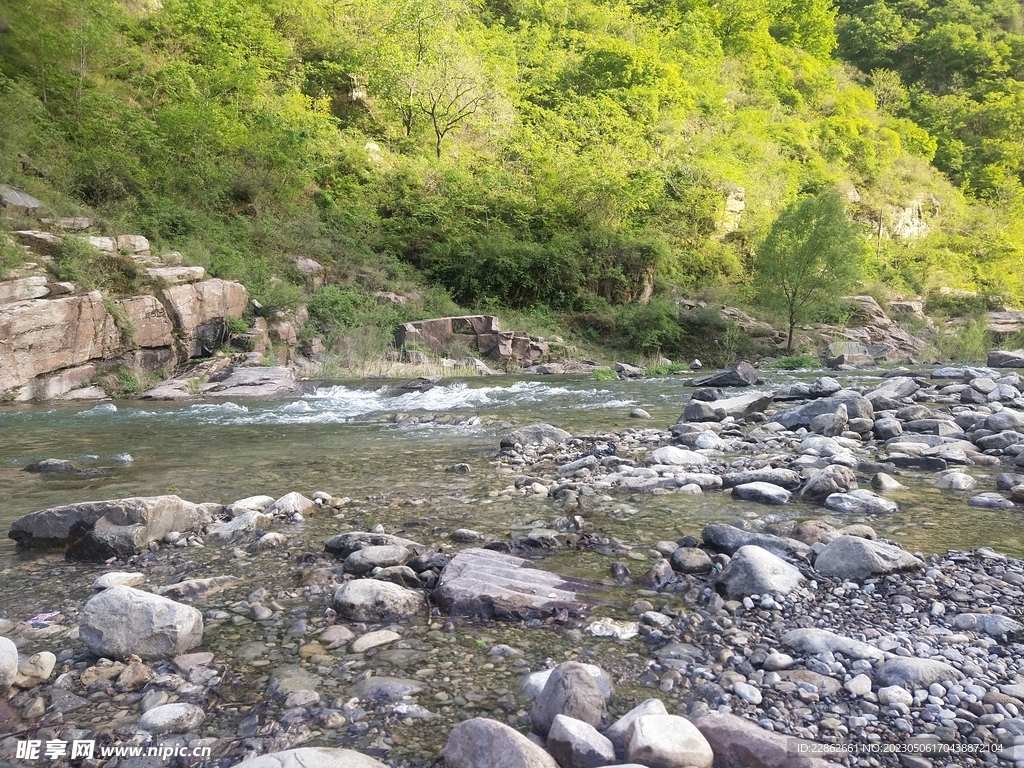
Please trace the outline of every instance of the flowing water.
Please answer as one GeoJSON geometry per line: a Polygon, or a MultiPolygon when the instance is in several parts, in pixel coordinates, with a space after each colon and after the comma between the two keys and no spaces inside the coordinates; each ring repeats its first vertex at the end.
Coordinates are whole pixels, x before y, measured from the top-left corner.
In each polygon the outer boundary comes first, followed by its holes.
{"type": "MultiPolygon", "coordinates": [[[[355,501],[353,524],[381,522],[388,528],[418,526],[437,531],[469,526],[505,539],[513,527],[560,515],[551,502],[523,496],[494,498],[514,478],[491,467],[500,436],[511,427],[545,420],[577,434],[595,434],[648,426],[664,428],[676,420],[692,390],[674,377],[602,382],[578,376],[540,379],[483,378],[449,382],[425,392],[404,391],[392,384],[358,382],[322,384],[305,397],[273,402],[214,402],[165,404],[133,401],[87,405],[10,406],[0,410],[0,530],[20,515],[57,504],[128,496],[174,493],[189,501],[226,503],[250,495],[323,490],[355,501]],[[90,473],[41,475],[21,471],[29,463],[46,458],[71,459],[90,473]],[[628,416],[636,406],[649,411],[653,419],[641,422],[628,416]],[[469,474],[458,475],[443,471],[457,462],[471,465],[469,474]]],[[[1012,555],[1024,556],[1024,523],[1020,512],[982,510],[967,506],[968,494],[935,490],[929,473],[906,473],[899,478],[911,488],[895,498],[902,503],[897,515],[866,521],[910,549],[934,553],[986,545],[1012,555]]],[[[698,532],[707,522],[733,522],[742,517],[782,520],[819,515],[825,511],[799,501],[781,509],[734,502],[722,492],[693,496],[622,494],[592,523],[599,531],[636,545],[698,532]]],[[[995,468],[971,467],[967,470],[979,480],[976,492],[994,489],[995,468]]],[[[15,558],[13,543],[0,538],[0,571],[15,558]]],[[[326,520],[307,531],[311,536],[334,532],[326,520]]],[[[792,376],[773,375],[772,387],[792,382],[792,376]]],[[[872,383],[864,377],[846,383],[872,383]]]]}

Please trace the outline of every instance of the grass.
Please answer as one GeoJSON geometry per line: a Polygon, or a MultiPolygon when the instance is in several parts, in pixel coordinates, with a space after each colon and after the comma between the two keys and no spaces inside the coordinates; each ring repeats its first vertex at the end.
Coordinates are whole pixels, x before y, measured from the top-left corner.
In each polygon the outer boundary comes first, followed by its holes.
{"type": "Polygon", "coordinates": [[[4,234],[0,234],[0,278],[22,266],[26,260],[26,252],[8,236],[4,234]]]}
{"type": "Polygon", "coordinates": [[[763,366],[768,369],[789,370],[795,370],[809,368],[817,368],[821,367],[821,362],[816,356],[808,354],[803,354],[796,356],[789,356],[763,366]]]}
{"type": "Polygon", "coordinates": [[[926,360],[959,363],[981,363],[986,361],[988,352],[993,346],[991,335],[987,329],[987,323],[984,318],[978,317],[964,323],[940,325],[929,340],[924,355],[926,360]]]}
{"type": "Polygon", "coordinates": [[[653,366],[647,367],[644,372],[644,375],[650,377],[658,377],[671,375],[689,370],[687,364],[676,363],[672,363],[674,364],[653,366]]]}
{"type": "Polygon", "coordinates": [[[618,374],[610,368],[596,368],[591,375],[592,379],[596,381],[608,381],[618,379],[618,374]]]}

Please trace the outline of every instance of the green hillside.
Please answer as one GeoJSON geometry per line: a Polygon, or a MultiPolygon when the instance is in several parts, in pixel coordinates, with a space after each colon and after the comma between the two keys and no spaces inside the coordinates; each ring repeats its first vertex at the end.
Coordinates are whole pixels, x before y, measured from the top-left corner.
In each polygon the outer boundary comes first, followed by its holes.
{"type": "Polygon", "coordinates": [[[754,297],[757,251],[781,209],[803,196],[838,189],[868,240],[864,291],[926,295],[942,287],[974,290],[1019,307],[1024,295],[1024,16],[1016,0],[829,2],[825,0],[680,0],[656,3],[547,0],[401,0],[164,0],[41,0],[4,5],[0,37],[0,181],[18,184],[60,213],[88,211],[109,231],[140,233],[218,276],[242,280],[267,308],[311,301],[312,331],[338,338],[348,328],[455,310],[521,310],[573,328],[600,328],[634,350],[675,350],[681,345],[670,298],[696,292],[741,303],[754,297]],[[294,254],[324,263],[334,285],[308,297],[292,264],[294,254]],[[378,306],[371,293],[419,289],[424,299],[404,306],[378,306]]]}

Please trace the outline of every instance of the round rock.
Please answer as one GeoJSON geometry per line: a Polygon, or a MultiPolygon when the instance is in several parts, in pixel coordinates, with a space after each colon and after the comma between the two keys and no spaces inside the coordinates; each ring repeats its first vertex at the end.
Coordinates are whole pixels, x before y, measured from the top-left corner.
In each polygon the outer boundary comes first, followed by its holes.
{"type": "Polygon", "coordinates": [[[155,707],[145,712],[139,722],[140,729],[154,734],[165,733],[182,733],[193,730],[199,726],[205,719],[205,714],[202,708],[193,704],[181,703],[174,703],[155,707]]]}
{"type": "Polygon", "coordinates": [[[637,718],[630,726],[626,739],[626,759],[652,768],[711,768],[714,758],[710,744],[700,732],[689,720],[675,715],[649,715],[637,718]]]}
{"type": "Polygon", "coordinates": [[[314,766],[318,768],[387,768],[385,764],[361,753],[346,749],[318,747],[307,747],[265,754],[250,758],[236,764],[235,768],[310,768],[314,766]]]}
{"type": "Polygon", "coordinates": [[[338,614],[349,620],[367,622],[378,622],[387,617],[408,618],[417,614],[423,607],[424,600],[421,594],[392,583],[366,579],[348,581],[336,590],[333,597],[333,605],[338,614]]]}
{"type": "Polygon", "coordinates": [[[80,636],[92,652],[106,658],[125,658],[134,654],[148,661],[167,659],[186,652],[199,645],[203,637],[203,618],[199,611],[192,607],[127,586],[114,586],[99,593],[86,602],[80,618],[80,636]]]}

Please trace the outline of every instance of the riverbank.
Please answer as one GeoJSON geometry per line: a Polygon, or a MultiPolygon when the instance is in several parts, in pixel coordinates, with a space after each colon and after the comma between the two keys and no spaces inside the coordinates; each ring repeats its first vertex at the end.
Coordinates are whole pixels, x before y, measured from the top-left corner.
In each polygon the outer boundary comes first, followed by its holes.
{"type": "MultiPolygon", "coordinates": [[[[212,765],[231,765],[246,754],[313,745],[347,745],[392,765],[427,766],[444,749],[455,722],[482,715],[523,730],[533,723],[530,699],[519,687],[520,678],[570,658],[607,670],[616,685],[605,724],[651,696],[700,724],[702,714],[726,707],[760,729],[862,750],[845,764],[907,765],[906,759],[866,753],[869,744],[975,744],[986,753],[920,756],[914,765],[1012,764],[992,750],[1011,745],[1023,706],[1013,693],[1021,683],[1019,621],[1021,562],[988,551],[922,557],[887,549],[874,538],[894,512],[845,509],[833,497],[903,499],[898,488],[867,497],[849,486],[821,497],[833,528],[856,522],[847,532],[888,563],[903,561],[906,572],[867,574],[826,571],[829,526],[807,522],[807,490],[834,480],[868,485],[881,472],[915,488],[926,482],[962,504],[963,515],[1001,515],[1010,532],[1020,511],[971,508],[970,497],[993,492],[1011,503],[1016,452],[979,445],[999,420],[1020,416],[1018,402],[965,403],[985,384],[961,371],[960,381],[906,377],[843,394],[827,379],[790,386],[777,403],[731,417],[719,398],[691,400],[687,417],[671,430],[643,427],[555,436],[550,446],[531,446],[522,433],[491,439],[486,454],[436,464],[441,484],[419,502],[399,486],[376,498],[348,493],[310,494],[309,510],[290,509],[275,497],[228,510],[206,507],[207,513],[257,526],[238,537],[204,521],[191,533],[164,535],[139,553],[106,565],[63,562],[61,555],[21,556],[3,570],[11,634],[27,654],[51,651],[58,666],[52,680],[17,692],[7,705],[19,728],[101,730],[100,740],[153,740],[214,748],[212,765]],[[200,659],[148,659],[130,673],[101,661],[81,631],[94,576],[121,569],[143,574],[140,587],[198,607],[205,625],[200,659]],[[440,595],[421,602],[452,557],[482,544],[532,557],[546,572],[588,581],[578,602],[520,620],[454,618],[440,595]],[[336,594],[348,583],[375,581],[372,568],[420,594],[417,610],[405,618],[357,613],[336,594]],[[378,527],[405,540],[405,565],[382,561],[360,566],[354,549],[324,546],[335,534],[378,527]],[[680,509],[720,498],[734,511],[733,526],[712,526],[680,538],[670,518],[640,513],[649,501],[680,509]],[[204,718],[176,735],[135,736],[144,710],[178,702],[198,707],[204,718]],[[750,552],[750,545],[784,561],[790,584],[757,585],[750,571],[730,586],[750,552]],[[914,657],[944,679],[929,681],[892,678],[899,659],[914,657]],[[848,639],[835,647],[806,645],[799,629],[828,629],[848,639]],[[938,489],[936,482],[960,474],[976,480],[975,490],[938,489]],[[764,501],[793,493],[782,506],[741,500],[749,492],[764,501]],[[882,441],[875,429],[894,429],[893,418],[905,434],[882,441]],[[272,501],[281,507],[263,527],[255,525],[272,501]],[[787,426],[793,409],[818,422],[787,426]],[[630,516],[626,537],[607,534],[630,516]],[[846,424],[836,427],[840,404],[846,408],[846,424]]],[[[717,758],[729,749],[709,734],[717,758]]]]}

